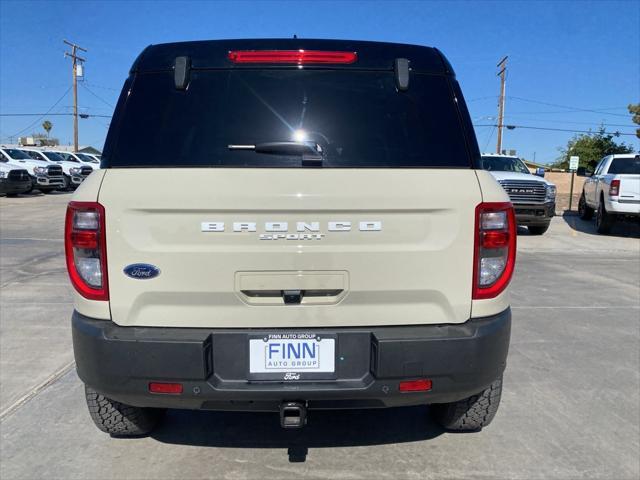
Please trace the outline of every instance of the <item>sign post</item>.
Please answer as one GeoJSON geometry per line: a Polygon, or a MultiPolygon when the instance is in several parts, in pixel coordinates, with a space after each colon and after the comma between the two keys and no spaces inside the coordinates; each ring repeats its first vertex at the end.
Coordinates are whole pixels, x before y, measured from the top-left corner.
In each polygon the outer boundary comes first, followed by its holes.
{"type": "Polygon", "coordinates": [[[574,180],[575,172],[578,168],[579,162],[579,156],[571,156],[569,160],[569,169],[571,172],[570,196],[569,201],[569,212],[572,208],[572,204],[574,185],[574,180]]]}

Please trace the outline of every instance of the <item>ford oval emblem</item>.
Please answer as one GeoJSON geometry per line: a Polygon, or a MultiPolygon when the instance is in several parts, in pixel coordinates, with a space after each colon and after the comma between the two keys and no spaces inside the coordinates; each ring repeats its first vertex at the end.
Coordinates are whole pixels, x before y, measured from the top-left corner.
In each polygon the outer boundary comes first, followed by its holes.
{"type": "Polygon", "coordinates": [[[126,275],[132,278],[137,279],[152,279],[160,274],[160,269],[153,265],[142,263],[127,265],[123,270],[126,275]]]}

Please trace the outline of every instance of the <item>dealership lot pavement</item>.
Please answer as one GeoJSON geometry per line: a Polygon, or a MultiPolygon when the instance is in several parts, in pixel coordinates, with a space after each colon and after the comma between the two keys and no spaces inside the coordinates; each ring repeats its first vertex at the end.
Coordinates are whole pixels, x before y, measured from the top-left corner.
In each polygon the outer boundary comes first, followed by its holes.
{"type": "Polygon", "coordinates": [[[448,434],[429,420],[426,408],[347,412],[311,412],[309,427],[300,431],[282,431],[275,414],[259,414],[171,411],[164,424],[151,438],[113,439],[94,428],[84,405],[82,386],[73,369],[69,322],[71,308],[64,264],[62,235],[64,210],[69,194],[0,199],[0,478],[20,478],[392,478],[592,478],[635,479],[640,478],[640,229],[637,225],[621,225],[608,237],[595,235],[593,225],[572,216],[554,218],[551,230],[542,237],[528,236],[524,230],[519,239],[519,261],[512,290],[513,322],[512,341],[501,409],[491,427],[474,434],[448,434]]]}

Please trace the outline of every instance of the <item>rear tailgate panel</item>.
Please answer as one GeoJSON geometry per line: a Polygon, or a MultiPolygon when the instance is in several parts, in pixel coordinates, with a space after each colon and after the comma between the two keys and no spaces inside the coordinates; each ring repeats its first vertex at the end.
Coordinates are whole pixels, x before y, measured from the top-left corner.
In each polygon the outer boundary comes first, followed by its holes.
{"type": "Polygon", "coordinates": [[[626,175],[618,175],[614,178],[620,179],[619,199],[622,200],[640,201],[640,175],[624,174],[626,175]]]}
{"type": "Polygon", "coordinates": [[[460,323],[469,319],[471,307],[474,208],[481,200],[480,188],[473,169],[296,169],[162,168],[158,169],[109,169],[103,180],[99,201],[106,209],[108,267],[112,320],[119,325],[229,328],[240,327],[306,327],[460,323]],[[295,306],[271,301],[251,303],[242,294],[238,275],[254,279],[266,271],[269,290],[277,287],[278,272],[282,272],[283,288],[296,287],[296,272],[301,272],[301,288],[309,285],[344,290],[327,301],[308,301],[295,306]],[[321,240],[260,240],[266,222],[288,222],[288,233],[296,234],[296,222],[319,223],[321,240]],[[122,270],[133,263],[150,263],[161,270],[157,278],[141,280],[127,277],[122,270]],[[328,231],[328,222],[352,222],[352,231],[328,231]],[[233,222],[256,223],[256,231],[233,232],[233,222]],[[225,223],[224,231],[202,232],[202,222],[225,223]],[[359,222],[381,222],[381,230],[359,231],[359,222]]]}

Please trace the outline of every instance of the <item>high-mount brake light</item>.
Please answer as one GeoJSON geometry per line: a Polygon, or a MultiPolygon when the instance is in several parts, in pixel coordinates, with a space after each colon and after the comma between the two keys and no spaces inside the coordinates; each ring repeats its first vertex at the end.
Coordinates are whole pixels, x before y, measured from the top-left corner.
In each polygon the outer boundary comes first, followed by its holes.
{"type": "Polygon", "coordinates": [[[516,238],[517,234],[514,210],[512,204],[508,202],[483,202],[476,207],[473,278],[473,299],[487,299],[495,297],[505,290],[510,281],[514,271],[516,251],[516,238]]]}
{"type": "Polygon", "coordinates": [[[619,179],[615,179],[611,181],[609,192],[609,196],[617,196],[619,195],[620,181],[619,179]]]}
{"type": "Polygon", "coordinates": [[[327,51],[305,50],[302,49],[298,50],[246,50],[230,51],[227,56],[231,62],[238,64],[292,64],[296,65],[319,64],[350,64],[357,61],[357,53],[353,52],[337,51],[327,51]]]}
{"type": "Polygon", "coordinates": [[[106,253],[105,214],[104,207],[96,202],[70,202],[67,209],[65,225],[65,251],[67,268],[71,282],[80,295],[91,300],[109,300],[106,253]]]}

